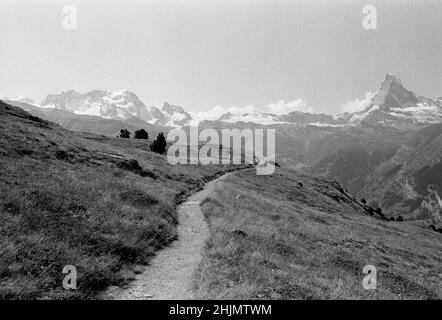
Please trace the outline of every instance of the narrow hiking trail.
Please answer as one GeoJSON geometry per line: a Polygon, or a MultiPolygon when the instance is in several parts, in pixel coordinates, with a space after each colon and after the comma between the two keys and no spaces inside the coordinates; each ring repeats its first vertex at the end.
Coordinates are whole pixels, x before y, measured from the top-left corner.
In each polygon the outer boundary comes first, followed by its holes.
{"type": "Polygon", "coordinates": [[[214,192],[216,183],[228,177],[232,172],[223,175],[205,184],[204,189],[187,198],[186,202],[182,203],[178,208],[178,240],[173,241],[169,246],[157,252],[156,255],[142,273],[136,276],[135,280],[126,288],[112,287],[104,293],[103,298],[106,299],[129,300],[136,299],[193,299],[192,284],[195,272],[202,258],[202,249],[209,233],[208,227],[200,207],[200,202],[214,192]]]}

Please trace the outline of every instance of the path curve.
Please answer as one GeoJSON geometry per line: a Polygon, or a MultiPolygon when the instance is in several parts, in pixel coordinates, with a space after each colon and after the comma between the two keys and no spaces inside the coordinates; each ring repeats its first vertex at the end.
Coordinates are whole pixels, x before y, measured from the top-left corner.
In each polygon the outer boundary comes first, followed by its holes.
{"type": "Polygon", "coordinates": [[[173,241],[169,246],[157,252],[156,255],[142,273],[136,276],[135,280],[127,288],[111,287],[103,296],[104,299],[129,300],[136,299],[151,299],[155,300],[174,299],[193,299],[192,283],[194,278],[194,274],[202,258],[202,250],[209,233],[208,227],[203,214],[200,208],[200,202],[213,193],[217,182],[228,177],[232,172],[223,175],[205,184],[204,188],[200,191],[192,195],[183,203],[178,208],[178,224],[177,228],[178,234],[178,240],[173,241]]]}

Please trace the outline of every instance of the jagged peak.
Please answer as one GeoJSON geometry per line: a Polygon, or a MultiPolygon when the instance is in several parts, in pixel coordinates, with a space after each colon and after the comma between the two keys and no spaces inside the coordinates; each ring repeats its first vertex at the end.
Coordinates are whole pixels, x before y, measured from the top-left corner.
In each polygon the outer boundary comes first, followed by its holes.
{"type": "Polygon", "coordinates": [[[161,109],[164,108],[166,108],[171,107],[171,103],[170,105],[167,101],[164,101],[162,105],[161,109]]]}
{"type": "Polygon", "coordinates": [[[398,76],[391,73],[387,73],[389,74],[386,74],[385,78],[381,86],[380,92],[389,90],[392,88],[399,88],[397,87],[403,88],[400,78],[398,76]]]}
{"type": "Polygon", "coordinates": [[[171,112],[178,111],[183,113],[187,113],[184,109],[183,107],[171,104],[166,101],[164,101],[162,105],[161,110],[162,111],[170,113],[171,112]]]}
{"type": "MultiPolygon", "coordinates": [[[[62,94],[68,95],[73,94],[80,94],[79,92],[73,89],[71,89],[67,91],[62,91],[61,95],[62,94]]],[[[54,94],[52,95],[56,95],[58,94],[54,94]]]]}
{"type": "Polygon", "coordinates": [[[132,95],[136,95],[136,94],[127,89],[118,89],[120,90],[112,91],[110,92],[112,96],[118,96],[123,95],[121,96],[132,95]]]}
{"type": "Polygon", "coordinates": [[[401,84],[401,80],[400,80],[399,76],[396,75],[392,73],[387,73],[385,77],[385,81],[395,82],[399,84],[401,84]]]}
{"type": "Polygon", "coordinates": [[[368,106],[374,105],[378,105],[382,108],[389,107],[402,107],[400,106],[410,103],[417,103],[417,96],[412,92],[408,90],[403,86],[399,77],[389,72],[385,77],[385,78],[377,94],[372,98],[372,103],[368,106]]]}

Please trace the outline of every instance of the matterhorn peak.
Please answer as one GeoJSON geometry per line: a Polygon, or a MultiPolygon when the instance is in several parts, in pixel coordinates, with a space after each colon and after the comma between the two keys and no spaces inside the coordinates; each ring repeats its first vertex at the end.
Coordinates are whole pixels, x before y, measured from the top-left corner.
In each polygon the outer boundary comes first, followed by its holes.
{"type": "Polygon", "coordinates": [[[396,75],[392,73],[387,73],[385,77],[385,81],[395,82],[401,84],[401,80],[400,80],[399,76],[396,75]]]}
{"type": "Polygon", "coordinates": [[[400,79],[398,76],[391,73],[387,73],[389,74],[386,74],[385,79],[383,82],[381,86],[381,90],[380,91],[386,90],[390,90],[393,87],[402,87],[402,84],[400,79]]]}
{"type": "Polygon", "coordinates": [[[385,77],[380,89],[376,95],[372,100],[373,105],[377,105],[381,107],[400,107],[406,105],[410,103],[417,103],[417,99],[416,95],[412,92],[404,88],[399,77],[389,72],[385,77]]]}

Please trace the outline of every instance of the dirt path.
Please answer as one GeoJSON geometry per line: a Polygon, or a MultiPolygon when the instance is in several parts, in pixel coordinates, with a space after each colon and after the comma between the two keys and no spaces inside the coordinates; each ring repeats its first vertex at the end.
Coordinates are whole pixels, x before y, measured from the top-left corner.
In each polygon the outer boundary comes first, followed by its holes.
{"type": "Polygon", "coordinates": [[[200,209],[200,202],[212,193],[217,182],[227,177],[232,173],[227,173],[214,180],[209,182],[205,185],[204,189],[191,196],[182,204],[178,208],[178,240],[174,241],[170,246],[158,252],[151,262],[146,268],[142,274],[137,275],[135,279],[128,288],[111,287],[103,296],[104,299],[116,299],[120,300],[133,299],[193,299],[192,284],[194,273],[200,263],[202,255],[202,249],[209,232],[203,214],[200,209]]]}

